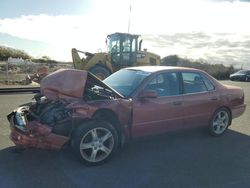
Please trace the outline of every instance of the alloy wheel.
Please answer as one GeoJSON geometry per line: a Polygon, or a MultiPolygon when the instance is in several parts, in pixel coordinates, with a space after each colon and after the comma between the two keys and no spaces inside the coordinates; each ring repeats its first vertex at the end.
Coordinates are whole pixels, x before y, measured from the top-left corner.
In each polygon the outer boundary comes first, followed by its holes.
{"type": "Polygon", "coordinates": [[[114,138],[112,134],[108,129],[102,127],[98,127],[90,130],[85,134],[83,136],[80,142],[80,153],[83,158],[87,161],[92,162],[98,162],[103,160],[109,156],[112,151],[114,147],[114,138]]]}
{"type": "Polygon", "coordinates": [[[215,116],[212,123],[212,127],[215,134],[216,133],[218,135],[222,134],[227,128],[229,124],[229,113],[228,115],[227,111],[221,110],[223,111],[219,111],[215,116]]]}

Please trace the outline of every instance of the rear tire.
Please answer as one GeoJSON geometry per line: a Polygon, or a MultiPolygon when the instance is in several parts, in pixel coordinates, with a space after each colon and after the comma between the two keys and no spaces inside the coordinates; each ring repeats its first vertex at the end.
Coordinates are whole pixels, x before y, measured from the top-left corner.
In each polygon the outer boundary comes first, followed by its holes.
{"type": "Polygon", "coordinates": [[[75,153],[80,160],[85,164],[89,166],[99,165],[109,160],[113,155],[117,149],[118,147],[118,135],[116,130],[110,123],[103,121],[91,121],[81,125],[80,126],[75,132],[72,139],[72,147],[75,153]]]}
{"type": "Polygon", "coordinates": [[[216,137],[221,135],[224,134],[228,127],[231,121],[231,115],[228,109],[227,109],[223,107],[216,110],[211,119],[209,127],[209,131],[211,135],[216,137]]]}
{"type": "Polygon", "coordinates": [[[90,69],[90,72],[96,76],[100,79],[102,80],[104,79],[110,75],[110,71],[106,68],[101,66],[94,66],[94,67],[90,69]]]}

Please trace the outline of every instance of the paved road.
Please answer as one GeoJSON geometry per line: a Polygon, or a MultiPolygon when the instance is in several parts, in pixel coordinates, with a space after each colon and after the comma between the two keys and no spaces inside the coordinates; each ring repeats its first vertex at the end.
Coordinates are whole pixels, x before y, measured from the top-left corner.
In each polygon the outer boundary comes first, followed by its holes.
{"type": "Polygon", "coordinates": [[[68,148],[58,152],[35,150],[27,150],[21,153],[12,153],[13,146],[8,137],[9,131],[7,122],[5,118],[8,112],[19,104],[27,102],[33,95],[16,95],[0,96],[1,105],[0,110],[0,187],[6,188],[25,187],[68,187],[72,188],[76,187],[87,188],[112,187],[131,188],[135,187],[142,188],[147,187],[152,188],[171,187],[198,188],[202,187],[209,188],[218,188],[222,187],[231,188],[238,187],[242,188],[250,186],[250,83],[231,82],[227,80],[227,83],[240,86],[244,88],[246,95],[247,109],[244,115],[239,118],[234,120],[232,125],[226,134],[219,138],[210,137],[204,129],[198,129],[184,132],[172,133],[165,135],[138,140],[126,145],[109,163],[96,167],[86,167],[79,163],[68,148]]]}

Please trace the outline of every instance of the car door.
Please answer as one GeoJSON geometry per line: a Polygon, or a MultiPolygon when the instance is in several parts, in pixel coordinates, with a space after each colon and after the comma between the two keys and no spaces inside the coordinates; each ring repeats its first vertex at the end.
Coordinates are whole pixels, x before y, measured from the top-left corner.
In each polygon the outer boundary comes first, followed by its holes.
{"type": "Polygon", "coordinates": [[[183,126],[188,129],[189,128],[208,125],[208,124],[213,113],[216,109],[218,105],[219,97],[211,81],[204,75],[200,73],[196,72],[182,72],[181,75],[182,75],[183,83],[183,108],[185,119],[184,117],[184,122],[183,126]]]}
{"type": "Polygon", "coordinates": [[[175,130],[181,128],[183,123],[182,96],[180,93],[179,77],[177,73],[173,72],[166,72],[164,73],[160,73],[156,75],[150,80],[147,82],[143,88],[143,91],[154,91],[157,93],[157,97],[153,98],[142,98],[141,99],[139,95],[133,102],[133,122],[132,129],[133,137],[149,135],[161,133],[172,130],[175,130]]]}

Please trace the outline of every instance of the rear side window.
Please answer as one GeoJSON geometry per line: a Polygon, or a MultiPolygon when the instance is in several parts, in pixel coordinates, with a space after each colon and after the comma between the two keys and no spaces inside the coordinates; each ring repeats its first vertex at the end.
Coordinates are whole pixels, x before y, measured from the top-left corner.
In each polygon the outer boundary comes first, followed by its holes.
{"type": "Polygon", "coordinates": [[[214,85],[212,83],[206,76],[202,75],[202,80],[203,78],[204,84],[205,84],[208,91],[211,91],[215,89],[214,85]]]}
{"type": "Polygon", "coordinates": [[[207,88],[200,74],[199,73],[189,72],[184,72],[183,74],[182,72],[183,84],[184,90],[184,94],[194,93],[198,93],[207,91],[207,88]]]}

